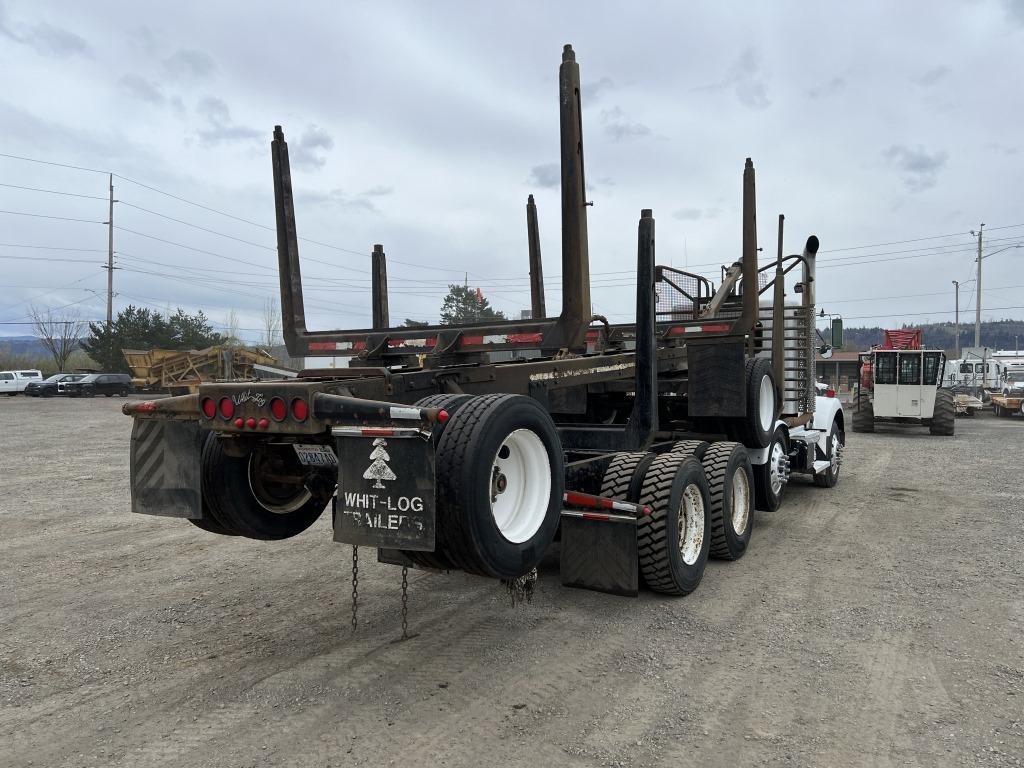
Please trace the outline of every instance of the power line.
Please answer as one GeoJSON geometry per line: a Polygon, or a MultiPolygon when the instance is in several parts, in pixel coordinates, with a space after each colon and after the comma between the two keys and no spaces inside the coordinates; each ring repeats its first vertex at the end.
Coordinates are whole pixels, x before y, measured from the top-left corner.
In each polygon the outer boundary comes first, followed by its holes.
{"type": "Polygon", "coordinates": [[[45,219],[98,224],[105,224],[106,222],[102,221],[47,215],[33,213],[13,211],[4,210],[0,210],[2,214],[14,215],[45,219]]]}
{"type": "Polygon", "coordinates": [[[99,200],[106,200],[106,198],[98,196],[75,193],[61,191],[48,189],[2,183],[0,183],[0,187],[60,195],[81,198],[99,200]]]}
{"type": "Polygon", "coordinates": [[[0,243],[0,247],[7,247],[32,249],[78,252],[88,252],[105,253],[107,249],[96,249],[76,248],[34,245],[6,243],[0,243]]]}
{"type": "Polygon", "coordinates": [[[5,153],[0,153],[0,157],[19,160],[34,163],[96,173],[100,173],[105,175],[109,172],[96,169],[50,161],[43,160],[5,153]]]}

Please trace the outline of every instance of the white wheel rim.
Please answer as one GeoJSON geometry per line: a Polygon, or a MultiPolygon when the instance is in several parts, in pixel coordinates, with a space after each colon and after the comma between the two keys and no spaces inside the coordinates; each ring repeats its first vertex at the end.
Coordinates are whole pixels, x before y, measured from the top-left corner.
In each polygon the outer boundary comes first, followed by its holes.
{"type": "Polygon", "coordinates": [[[774,417],[775,395],[771,380],[766,374],[762,378],[759,385],[758,399],[759,419],[761,428],[766,431],[770,431],[774,426],[774,417]]]}
{"type": "Polygon", "coordinates": [[[834,475],[838,473],[840,466],[840,442],[837,434],[833,434],[831,438],[831,444],[830,459],[831,469],[834,475]]]}
{"type": "Polygon", "coordinates": [[[690,483],[683,491],[679,509],[679,549],[683,560],[686,565],[692,565],[696,563],[702,549],[704,534],[705,509],[702,495],[697,485],[690,483]]]}
{"type": "Polygon", "coordinates": [[[782,488],[784,484],[784,478],[782,465],[784,458],[784,449],[781,442],[775,441],[773,444],[769,461],[769,468],[770,484],[772,492],[776,496],[781,493],[782,488]]]}
{"type": "Polygon", "coordinates": [[[731,510],[731,522],[735,533],[740,535],[744,534],[749,523],[750,498],[749,481],[746,473],[740,468],[734,474],[732,479],[731,510]]]}
{"type": "Polygon", "coordinates": [[[493,459],[491,474],[491,512],[496,525],[504,538],[513,543],[523,543],[533,537],[542,526],[548,510],[552,484],[549,456],[543,441],[533,431],[524,428],[515,430],[506,437],[493,459]]]}

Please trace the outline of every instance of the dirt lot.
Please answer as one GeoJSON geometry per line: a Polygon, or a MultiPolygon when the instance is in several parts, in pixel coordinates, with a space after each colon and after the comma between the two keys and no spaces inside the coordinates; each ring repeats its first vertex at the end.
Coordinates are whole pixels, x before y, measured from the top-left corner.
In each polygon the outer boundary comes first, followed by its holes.
{"type": "Polygon", "coordinates": [[[400,632],[399,570],[376,564],[365,549],[360,573],[361,623],[354,635],[350,625],[350,549],[331,542],[328,516],[296,540],[268,544],[209,535],[182,521],[130,515],[127,482],[128,418],[119,415],[120,400],[31,400],[19,397],[0,402],[0,766],[512,766],[779,765],[862,766],[1021,765],[1024,760],[1024,492],[1020,480],[1024,418],[960,420],[956,438],[933,438],[919,430],[851,436],[840,485],[831,491],[796,482],[782,511],[759,516],[751,551],[739,563],[712,563],[698,592],[684,599],[612,597],[559,587],[555,560],[543,571],[533,604],[512,608],[498,584],[460,575],[410,574],[410,642],[392,644],[400,632]]]}

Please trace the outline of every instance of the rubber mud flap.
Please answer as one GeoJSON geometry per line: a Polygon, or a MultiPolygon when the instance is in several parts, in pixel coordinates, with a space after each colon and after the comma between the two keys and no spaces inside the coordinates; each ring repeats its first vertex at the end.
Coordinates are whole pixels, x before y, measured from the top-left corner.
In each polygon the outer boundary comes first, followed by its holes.
{"type": "Polygon", "coordinates": [[[202,519],[201,480],[201,448],[204,434],[197,422],[148,419],[136,419],[133,426],[130,451],[131,508],[134,513],[195,519],[202,519]]]}

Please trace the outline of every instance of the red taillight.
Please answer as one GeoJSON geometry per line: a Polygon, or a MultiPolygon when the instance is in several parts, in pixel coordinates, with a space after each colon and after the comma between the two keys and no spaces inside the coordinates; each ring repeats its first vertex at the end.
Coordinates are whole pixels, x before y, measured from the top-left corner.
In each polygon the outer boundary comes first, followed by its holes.
{"type": "Polygon", "coordinates": [[[230,420],[234,413],[234,405],[230,398],[226,397],[222,397],[219,402],[218,406],[221,416],[226,420],[230,420]]]}
{"type": "Polygon", "coordinates": [[[287,405],[283,399],[275,397],[270,402],[270,408],[271,414],[275,421],[283,421],[287,416],[287,405]]]}
{"type": "Polygon", "coordinates": [[[442,409],[437,413],[437,419],[438,423],[443,424],[447,422],[449,418],[449,414],[446,410],[442,409]]]}
{"type": "Polygon", "coordinates": [[[836,393],[835,394],[835,390],[830,388],[831,389],[827,389],[825,393],[826,397],[834,398],[836,393]]]}
{"type": "Polygon", "coordinates": [[[294,418],[301,422],[306,420],[309,414],[307,402],[299,397],[291,401],[291,411],[294,418]]]}
{"type": "Polygon", "coordinates": [[[257,420],[253,417],[249,417],[245,422],[247,427],[251,429],[256,429],[257,420]]]}
{"type": "Polygon", "coordinates": [[[245,421],[241,417],[234,419],[234,425],[235,427],[240,429],[244,427],[245,421]]]}
{"type": "Polygon", "coordinates": [[[261,418],[257,423],[258,429],[266,429],[270,426],[270,421],[265,418],[261,418]]]}
{"type": "Polygon", "coordinates": [[[213,399],[208,397],[201,400],[201,410],[206,418],[211,419],[215,417],[217,409],[216,404],[213,399]]]}

